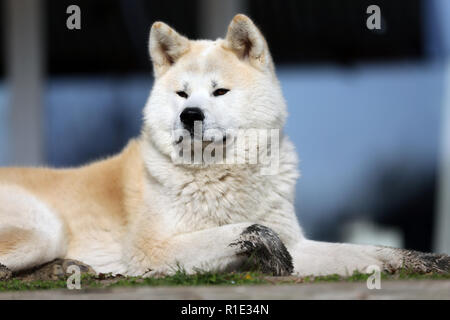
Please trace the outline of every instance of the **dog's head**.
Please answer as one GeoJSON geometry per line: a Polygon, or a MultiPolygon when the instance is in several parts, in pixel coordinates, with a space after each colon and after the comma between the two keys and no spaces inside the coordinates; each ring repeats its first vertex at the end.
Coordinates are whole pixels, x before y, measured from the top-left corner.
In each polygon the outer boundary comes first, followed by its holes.
{"type": "Polygon", "coordinates": [[[155,82],[144,112],[144,130],[159,150],[165,154],[170,154],[181,140],[180,129],[193,136],[196,125],[201,124],[200,135],[203,141],[214,141],[226,139],[228,130],[245,129],[282,129],[286,115],[285,103],[276,77],[272,60],[266,41],[261,33],[251,20],[243,15],[236,15],[230,24],[225,39],[210,40],[189,40],[162,22],[153,23],[150,34],[149,47],[154,70],[155,82]]]}

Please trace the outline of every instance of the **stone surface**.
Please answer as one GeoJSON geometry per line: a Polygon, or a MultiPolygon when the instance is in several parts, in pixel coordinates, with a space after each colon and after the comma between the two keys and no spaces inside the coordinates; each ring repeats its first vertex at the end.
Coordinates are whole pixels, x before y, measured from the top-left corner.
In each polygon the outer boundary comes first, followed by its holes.
{"type": "Polygon", "coordinates": [[[382,281],[380,289],[369,290],[365,282],[349,283],[344,282],[307,284],[277,285],[231,286],[189,287],[145,287],[78,290],[53,290],[43,291],[9,292],[0,293],[0,299],[124,299],[226,299],[336,299],[450,299],[450,280],[407,280],[405,281],[382,281]]]}

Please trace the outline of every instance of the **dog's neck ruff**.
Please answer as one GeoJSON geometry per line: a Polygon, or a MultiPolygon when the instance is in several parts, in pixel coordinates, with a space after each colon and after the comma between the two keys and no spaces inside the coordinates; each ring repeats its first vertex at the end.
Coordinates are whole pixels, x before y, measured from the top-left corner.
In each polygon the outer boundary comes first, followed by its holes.
{"type": "Polygon", "coordinates": [[[237,164],[228,165],[222,164],[203,166],[182,165],[173,163],[170,157],[161,153],[149,139],[142,139],[142,152],[148,179],[152,180],[152,188],[158,187],[158,193],[164,197],[167,212],[172,212],[183,226],[192,225],[194,229],[198,225],[214,227],[214,226],[247,221],[251,218],[255,219],[255,214],[267,212],[262,208],[266,202],[262,199],[270,189],[268,185],[270,177],[259,174],[261,169],[259,165],[237,164]]]}

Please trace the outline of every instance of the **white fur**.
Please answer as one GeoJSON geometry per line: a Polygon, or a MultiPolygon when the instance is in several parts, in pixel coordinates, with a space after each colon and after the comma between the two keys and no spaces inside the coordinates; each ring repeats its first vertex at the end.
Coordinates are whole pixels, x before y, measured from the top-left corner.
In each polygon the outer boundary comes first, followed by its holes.
{"type": "MultiPolygon", "coordinates": [[[[82,235],[72,233],[67,249],[61,221],[43,202],[18,187],[0,186],[1,219],[0,232],[11,224],[20,228],[33,230],[33,240],[7,256],[0,256],[0,261],[15,271],[59,257],[74,258],[89,264],[98,272],[109,272],[133,275],[170,273],[179,265],[189,272],[199,270],[228,270],[242,262],[242,253],[229,246],[249,226],[256,223],[264,225],[274,230],[285,244],[294,259],[294,272],[299,275],[339,273],[350,274],[355,270],[363,271],[370,265],[384,266],[388,265],[399,266],[402,261],[393,249],[343,244],[330,244],[305,240],[294,210],[294,199],[298,160],[293,144],[281,132],[279,144],[279,165],[277,174],[267,176],[261,173],[262,164],[181,165],[173,162],[171,156],[176,147],[174,129],[181,128],[180,114],[185,107],[200,107],[205,113],[204,127],[215,129],[282,129],[287,115],[285,103],[266,42],[260,32],[248,18],[238,15],[232,22],[225,40],[207,41],[190,41],[162,23],[155,23],[151,31],[150,48],[156,79],[144,111],[144,126],[139,149],[145,164],[144,202],[127,217],[127,224],[118,226],[115,222],[90,216],[84,217],[81,221],[88,227],[73,225],[73,230],[82,230],[82,235]],[[215,88],[227,88],[230,92],[218,97],[213,95],[215,88]],[[182,90],[190,96],[186,99],[175,93],[182,90]]],[[[272,147],[259,145],[260,151],[267,151],[272,147]]]]}
{"type": "MultiPolygon", "coordinates": [[[[204,126],[223,128],[282,128],[286,117],[286,107],[265,41],[260,33],[248,19],[242,23],[233,21],[225,44],[237,52],[234,65],[226,65],[219,59],[215,50],[224,44],[224,40],[198,42],[204,48],[194,57],[182,57],[161,76],[156,78],[154,88],[144,111],[148,142],[144,145],[143,153],[149,175],[153,178],[151,184],[152,196],[161,199],[153,211],[163,213],[166,225],[163,229],[175,235],[189,233],[192,238],[183,243],[189,243],[189,249],[179,250],[189,255],[178,254],[176,261],[186,266],[208,261],[217,255],[223,256],[227,251],[222,242],[222,226],[243,223],[257,223],[267,226],[276,231],[289,250],[294,260],[295,273],[300,275],[337,273],[350,274],[355,270],[364,271],[368,265],[384,266],[389,260],[392,250],[358,246],[321,243],[305,240],[294,210],[294,190],[297,177],[297,157],[293,145],[285,135],[280,138],[280,161],[278,175],[260,175],[259,166],[232,166],[221,165],[198,168],[173,164],[169,157],[174,147],[174,139],[170,133],[173,127],[180,128],[179,114],[186,107],[201,107],[206,115],[204,126]],[[224,87],[231,86],[231,91],[221,98],[212,97],[210,83],[212,79],[224,87]],[[243,48],[232,48],[247,36],[252,37],[254,47],[250,48],[248,56],[241,56],[243,48]],[[242,79],[238,72],[229,72],[240,63],[248,64],[252,79],[242,79]],[[211,63],[212,59],[214,65],[209,68],[199,68],[193,73],[188,67],[193,63],[211,63]],[[181,84],[187,84],[189,99],[178,98],[175,92],[181,88],[181,84]],[[200,249],[204,243],[213,242],[214,249],[204,251],[200,249]],[[232,24],[239,24],[236,31],[232,24]]],[[[236,229],[231,238],[237,238],[244,229],[236,229]]],[[[228,261],[233,261],[235,255],[228,255],[228,261]]],[[[174,242],[174,251],[180,245],[174,242]]],[[[401,262],[398,258],[393,264],[401,262]]],[[[209,267],[219,267],[213,264],[209,267]]]]}
{"type": "Polygon", "coordinates": [[[66,248],[66,244],[63,225],[59,218],[42,202],[37,199],[32,195],[19,187],[13,186],[0,185],[0,201],[1,205],[0,216],[0,233],[10,230],[25,230],[29,236],[27,239],[26,245],[21,247],[23,250],[12,251],[8,254],[1,257],[3,263],[13,270],[25,269],[52,260],[65,254],[66,248]]]}

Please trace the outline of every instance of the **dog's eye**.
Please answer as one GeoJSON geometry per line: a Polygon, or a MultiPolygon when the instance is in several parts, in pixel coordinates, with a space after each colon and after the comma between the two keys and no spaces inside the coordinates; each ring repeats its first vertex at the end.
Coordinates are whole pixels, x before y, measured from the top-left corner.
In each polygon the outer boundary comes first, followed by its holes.
{"type": "Polygon", "coordinates": [[[231,90],[228,89],[220,88],[216,90],[213,93],[213,95],[217,97],[218,96],[224,95],[231,90]]]}
{"type": "Polygon", "coordinates": [[[188,94],[186,92],[182,91],[177,91],[176,94],[181,97],[186,99],[188,98],[188,94]]]}

